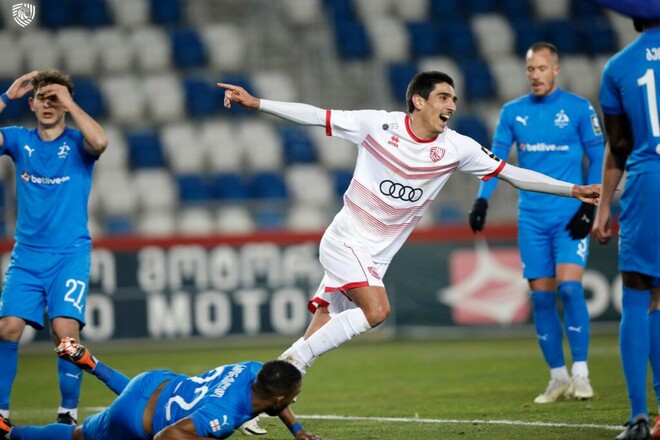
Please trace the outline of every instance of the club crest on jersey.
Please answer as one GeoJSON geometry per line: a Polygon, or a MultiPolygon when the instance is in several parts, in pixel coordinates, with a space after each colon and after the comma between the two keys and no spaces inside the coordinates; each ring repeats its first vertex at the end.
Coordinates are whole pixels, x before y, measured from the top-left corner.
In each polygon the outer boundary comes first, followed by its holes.
{"type": "Polygon", "coordinates": [[[430,158],[433,162],[437,162],[441,160],[444,156],[446,151],[444,148],[440,148],[436,146],[431,146],[429,154],[430,158]]]}
{"type": "Polygon", "coordinates": [[[570,121],[569,117],[566,114],[563,109],[558,113],[557,113],[554,121],[554,125],[560,128],[563,128],[567,126],[570,121]]]}
{"type": "Polygon", "coordinates": [[[59,150],[57,154],[58,158],[63,159],[67,158],[70,150],[70,147],[65,143],[59,147],[59,150]]]}
{"type": "Polygon", "coordinates": [[[375,268],[376,267],[370,266],[367,268],[370,274],[375,278],[380,280],[381,279],[380,275],[375,268]]]}
{"type": "Polygon", "coordinates": [[[399,138],[398,136],[394,135],[393,134],[388,142],[388,144],[396,148],[398,148],[400,139],[399,138]]]}
{"type": "Polygon", "coordinates": [[[23,171],[22,175],[21,173],[21,179],[26,182],[28,182],[30,180],[30,176],[26,171],[23,171]]]}

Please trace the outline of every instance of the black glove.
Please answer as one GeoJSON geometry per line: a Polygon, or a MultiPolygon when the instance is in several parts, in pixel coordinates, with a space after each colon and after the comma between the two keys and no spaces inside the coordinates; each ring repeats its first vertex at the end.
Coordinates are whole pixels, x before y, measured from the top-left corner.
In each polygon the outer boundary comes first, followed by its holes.
{"type": "Polygon", "coordinates": [[[483,198],[477,198],[475,201],[472,209],[469,213],[469,221],[471,229],[476,233],[477,232],[483,230],[485,225],[488,206],[487,200],[483,198]]]}
{"type": "Polygon", "coordinates": [[[582,203],[565,228],[569,233],[570,237],[573,239],[582,239],[588,236],[592,228],[595,212],[595,205],[587,203],[582,203]]]}

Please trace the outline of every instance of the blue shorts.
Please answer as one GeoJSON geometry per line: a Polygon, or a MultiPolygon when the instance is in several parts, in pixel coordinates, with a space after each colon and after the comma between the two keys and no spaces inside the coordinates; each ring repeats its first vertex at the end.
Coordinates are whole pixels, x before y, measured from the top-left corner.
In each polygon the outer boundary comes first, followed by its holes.
{"type": "Polygon", "coordinates": [[[561,218],[555,218],[531,215],[527,213],[520,214],[518,224],[518,244],[522,261],[524,278],[529,280],[556,276],[556,266],[560,264],[575,264],[585,268],[589,251],[589,237],[579,240],[572,239],[565,227],[575,213],[571,212],[561,218]]]}
{"type": "Polygon", "coordinates": [[[625,187],[620,203],[621,207],[619,241],[619,271],[624,272],[636,272],[654,277],[660,277],[660,173],[644,173],[627,176],[625,187]]]}
{"type": "Polygon", "coordinates": [[[155,370],[142,373],[132,379],[124,390],[106,410],[88,417],[82,425],[84,439],[108,440],[148,439],[153,437],[147,436],[143,429],[142,419],[147,403],[152,395],[162,383],[179,375],[167,370],[155,370]]]}
{"type": "Polygon", "coordinates": [[[44,312],[47,306],[50,319],[62,317],[75,319],[80,322],[81,329],[85,324],[85,308],[91,261],[91,247],[70,253],[53,253],[36,251],[17,244],[12,251],[10,264],[6,273],[0,303],[0,317],[11,316],[22,318],[30,325],[38,329],[44,328],[44,312]]]}

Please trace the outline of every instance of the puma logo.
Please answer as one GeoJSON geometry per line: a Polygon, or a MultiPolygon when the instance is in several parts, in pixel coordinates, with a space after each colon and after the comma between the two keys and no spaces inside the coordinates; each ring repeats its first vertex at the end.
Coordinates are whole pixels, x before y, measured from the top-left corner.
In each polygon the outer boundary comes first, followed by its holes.
{"type": "Polygon", "coordinates": [[[26,145],[25,144],[24,148],[28,153],[29,157],[31,157],[32,153],[36,150],[34,149],[29,147],[31,146],[26,145]]]}
{"type": "Polygon", "coordinates": [[[527,121],[529,116],[521,117],[523,116],[516,116],[516,121],[519,122],[525,126],[527,125],[527,121]]]}
{"type": "Polygon", "coordinates": [[[582,326],[576,327],[572,326],[568,326],[568,329],[566,330],[578,333],[581,333],[582,331],[582,326]]]}

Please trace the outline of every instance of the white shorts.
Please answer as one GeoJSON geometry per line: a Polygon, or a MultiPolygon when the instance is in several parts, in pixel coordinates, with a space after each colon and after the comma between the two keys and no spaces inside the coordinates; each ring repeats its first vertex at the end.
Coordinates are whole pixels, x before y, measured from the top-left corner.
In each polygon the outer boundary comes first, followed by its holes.
{"type": "Polygon", "coordinates": [[[327,307],[331,316],[348,309],[356,307],[346,294],[348,290],[361,287],[372,286],[385,287],[382,280],[390,263],[375,263],[366,249],[358,245],[324,234],[320,244],[319,255],[320,261],[325,271],[325,274],[314,297],[308,303],[308,308],[311,313],[315,313],[317,307],[327,307]]]}

